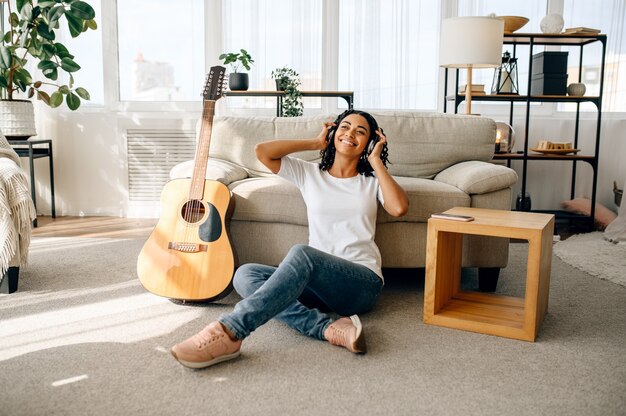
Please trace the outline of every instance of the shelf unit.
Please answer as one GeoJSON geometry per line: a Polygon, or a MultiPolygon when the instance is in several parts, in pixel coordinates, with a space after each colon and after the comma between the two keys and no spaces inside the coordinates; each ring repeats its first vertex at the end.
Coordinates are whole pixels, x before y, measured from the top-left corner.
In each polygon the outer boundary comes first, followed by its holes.
{"type": "MultiPolygon", "coordinates": [[[[533,34],[512,33],[514,34],[504,34],[504,45],[512,45],[512,57],[517,58],[517,45],[529,45],[528,66],[528,91],[531,91],[533,55],[535,46],[576,46],[580,48],[578,68],[578,82],[581,82],[584,57],[583,52],[585,46],[600,41],[602,49],[600,67],[599,96],[584,96],[578,97],[550,95],[516,95],[511,94],[485,95],[472,95],[472,101],[499,102],[510,102],[509,119],[509,124],[513,126],[514,103],[525,103],[526,107],[523,151],[519,153],[495,154],[494,160],[506,160],[509,167],[512,161],[522,161],[521,189],[522,201],[521,206],[526,206],[525,199],[528,173],[528,161],[543,161],[547,160],[558,161],[572,161],[571,199],[575,197],[576,174],[577,162],[587,162],[591,167],[593,172],[592,179],[591,214],[587,216],[568,213],[561,210],[533,210],[539,212],[553,213],[559,218],[571,219],[576,218],[583,219],[589,229],[594,228],[595,204],[597,189],[598,163],[600,140],[602,105],[602,97],[604,81],[604,73],[607,37],[603,34],[591,35],[533,34]],[[579,155],[575,154],[561,155],[529,154],[530,105],[534,102],[576,103],[576,108],[573,147],[578,148],[579,138],[580,104],[584,102],[591,102],[597,107],[597,113],[595,147],[592,155],[579,155]]],[[[448,112],[448,101],[454,102],[454,113],[458,113],[458,107],[465,99],[464,94],[459,94],[459,69],[456,70],[454,94],[448,96],[448,85],[449,69],[445,68],[443,112],[448,112]]]]}

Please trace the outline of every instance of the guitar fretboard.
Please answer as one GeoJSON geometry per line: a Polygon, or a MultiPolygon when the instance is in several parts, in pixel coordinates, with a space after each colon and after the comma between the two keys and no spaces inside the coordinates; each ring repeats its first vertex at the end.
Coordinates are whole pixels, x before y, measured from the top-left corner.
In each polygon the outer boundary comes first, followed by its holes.
{"type": "Polygon", "coordinates": [[[190,191],[190,200],[201,200],[204,193],[204,186],[205,182],[207,165],[208,161],[213,119],[215,106],[215,101],[211,100],[204,100],[203,105],[202,122],[200,132],[199,140],[197,145],[194,168],[190,191]]]}

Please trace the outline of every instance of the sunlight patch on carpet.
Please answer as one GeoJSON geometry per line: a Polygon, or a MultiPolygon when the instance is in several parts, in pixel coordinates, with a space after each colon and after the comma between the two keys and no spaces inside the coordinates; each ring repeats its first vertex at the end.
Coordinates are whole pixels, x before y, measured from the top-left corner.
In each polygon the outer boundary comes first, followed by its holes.
{"type": "Polygon", "coordinates": [[[100,302],[96,302],[17,317],[3,320],[0,330],[0,362],[27,353],[60,346],[93,342],[110,342],[129,343],[143,340],[169,333],[183,324],[201,316],[202,308],[183,309],[166,299],[148,293],[138,295],[128,296],[100,302]]]}

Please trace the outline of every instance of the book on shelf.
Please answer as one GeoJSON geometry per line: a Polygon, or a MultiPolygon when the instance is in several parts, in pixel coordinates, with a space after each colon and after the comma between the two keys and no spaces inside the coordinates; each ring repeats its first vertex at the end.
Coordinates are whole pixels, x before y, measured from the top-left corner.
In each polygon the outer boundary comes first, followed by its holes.
{"type": "Polygon", "coordinates": [[[599,29],[596,29],[584,27],[576,27],[572,28],[569,28],[565,29],[563,33],[566,34],[587,34],[591,35],[598,34],[601,32],[599,29]]]}
{"type": "MultiPolygon", "coordinates": [[[[471,91],[473,95],[478,94],[485,94],[485,85],[483,84],[472,84],[471,87],[471,91]]],[[[464,94],[466,92],[467,88],[467,84],[459,86],[459,92],[460,94],[464,94]]]]}

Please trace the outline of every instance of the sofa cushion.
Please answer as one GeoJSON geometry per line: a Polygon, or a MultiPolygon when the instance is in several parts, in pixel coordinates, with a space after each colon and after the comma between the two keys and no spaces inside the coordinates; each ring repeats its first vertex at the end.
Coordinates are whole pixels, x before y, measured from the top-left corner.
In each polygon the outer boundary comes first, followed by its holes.
{"type": "MultiPolygon", "coordinates": [[[[293,184],[277,176],[267,177],[248,178],[231,184],[230,188],[235,198],[235,209],[231,220],[235,221],[275,222],[307,226],[306,207],[299,190],[293,184]]],[[[388,214],[381,206],[378,211],[377,223],[402,222],[425,222],[433,212],[441,212],[456,206],[470,206],[470,197],[466,194],[453,186],[427,179],[417,178],[395,177],[396,181],[407,191],[409,198],[409,212],[403,217],[394,217],[388,214]]]]}
{"type": "Polygon", "coordinates": [[[250,178],[233,183],[229,187],[235,196],[235,207],[232,220],[238,221],[275,222],[302,225],[308,225],[305,203],[298,188],[288,181],[277,176],[250,178]]]}
{"type": "Polygon", "coordinates": [[[371,112],[389,139],[389,172],[395,176],[401,176],[431,178],[444,169],[457,163],[470,160],[489,161],[493,159],[496,130],[495,122],[489,118],[448,114],[439,114],[393,111],[395,112],[371,112]]]}
{"type": "Polygon", "coordinates": [[[517,182],[518,176],[515,171],[504,166],[478,161],[467,161],[452,166],[437,174],[434,179],[454,186],[469,194],[483,194],[499,190],[513,186],[517,182]]]}
{"type": "MultiPolygon", "coordinates": [[[[211,137],[210,157],[229,161],[245,169],[250,176],[264,176],[271,175],[270,170],[257,160],[254,149],[257,144],[265,141],[277,139],[309,139],[315,137],[320,133],[323,123],[331,120],[332,116],[318,116],[293,118],[287,117],[242,117],[220,116],[214,118],[211,137]]],[[[293,156],[304,160],[311,161],[319,159],[320,155],[318,151],[307,151],[292,154],[293,156]]]]}
{"type": "MultiPolygon", "coordinates": [[[[493,157],[495,138],[495,122],[489,118],[448,114],[390,111],[388,112],[371,112],[389,139],[389,172],[395,176],[431,178],[444,169],[457,163],[470,160],[490,161],[493,157]]],[[[278,139],[304,139],[316,137],[321,130],[323,122],[334,120],[338,115],[334,114],[289,118],[291,117],[252,117],[216,116],[213,122],[210,152],[211,157],[229,161],[245,169],[250,176],[270,175],[270,171],[256,159],[254,149],[256,144],[264,141],[278,139]]],[[[319,160],[319,152],[315,151],[294,153],[295,157],[310,161],[319,160]]]]}
{"type": "MultiPolygon", "coordinates": [[[[230,162],[218,159],[209,159],[207,163],[206,176],[205,174],[206,179],[210,179],[218,181],[226,185],[247,178],[248,174],[246,170],[230,162]]],[[[170,179],[191,178],[193,174],[195,160],[189,160],[175,165],[170,171],[170,179]]]]}
{"type": "Polygon", "coordinates": [[[428,179],[419,178],[393,177],[401,187],[407,191],[409,202],[409,208],[407,214],[401,217],[394,217],[390,215],[381,207],[378,211],[377,223],[406,222],[426,222],[432,213],[441,212],[454,207],[469,207],[471,204],[471,197],[454,186],[428,179]]]}

